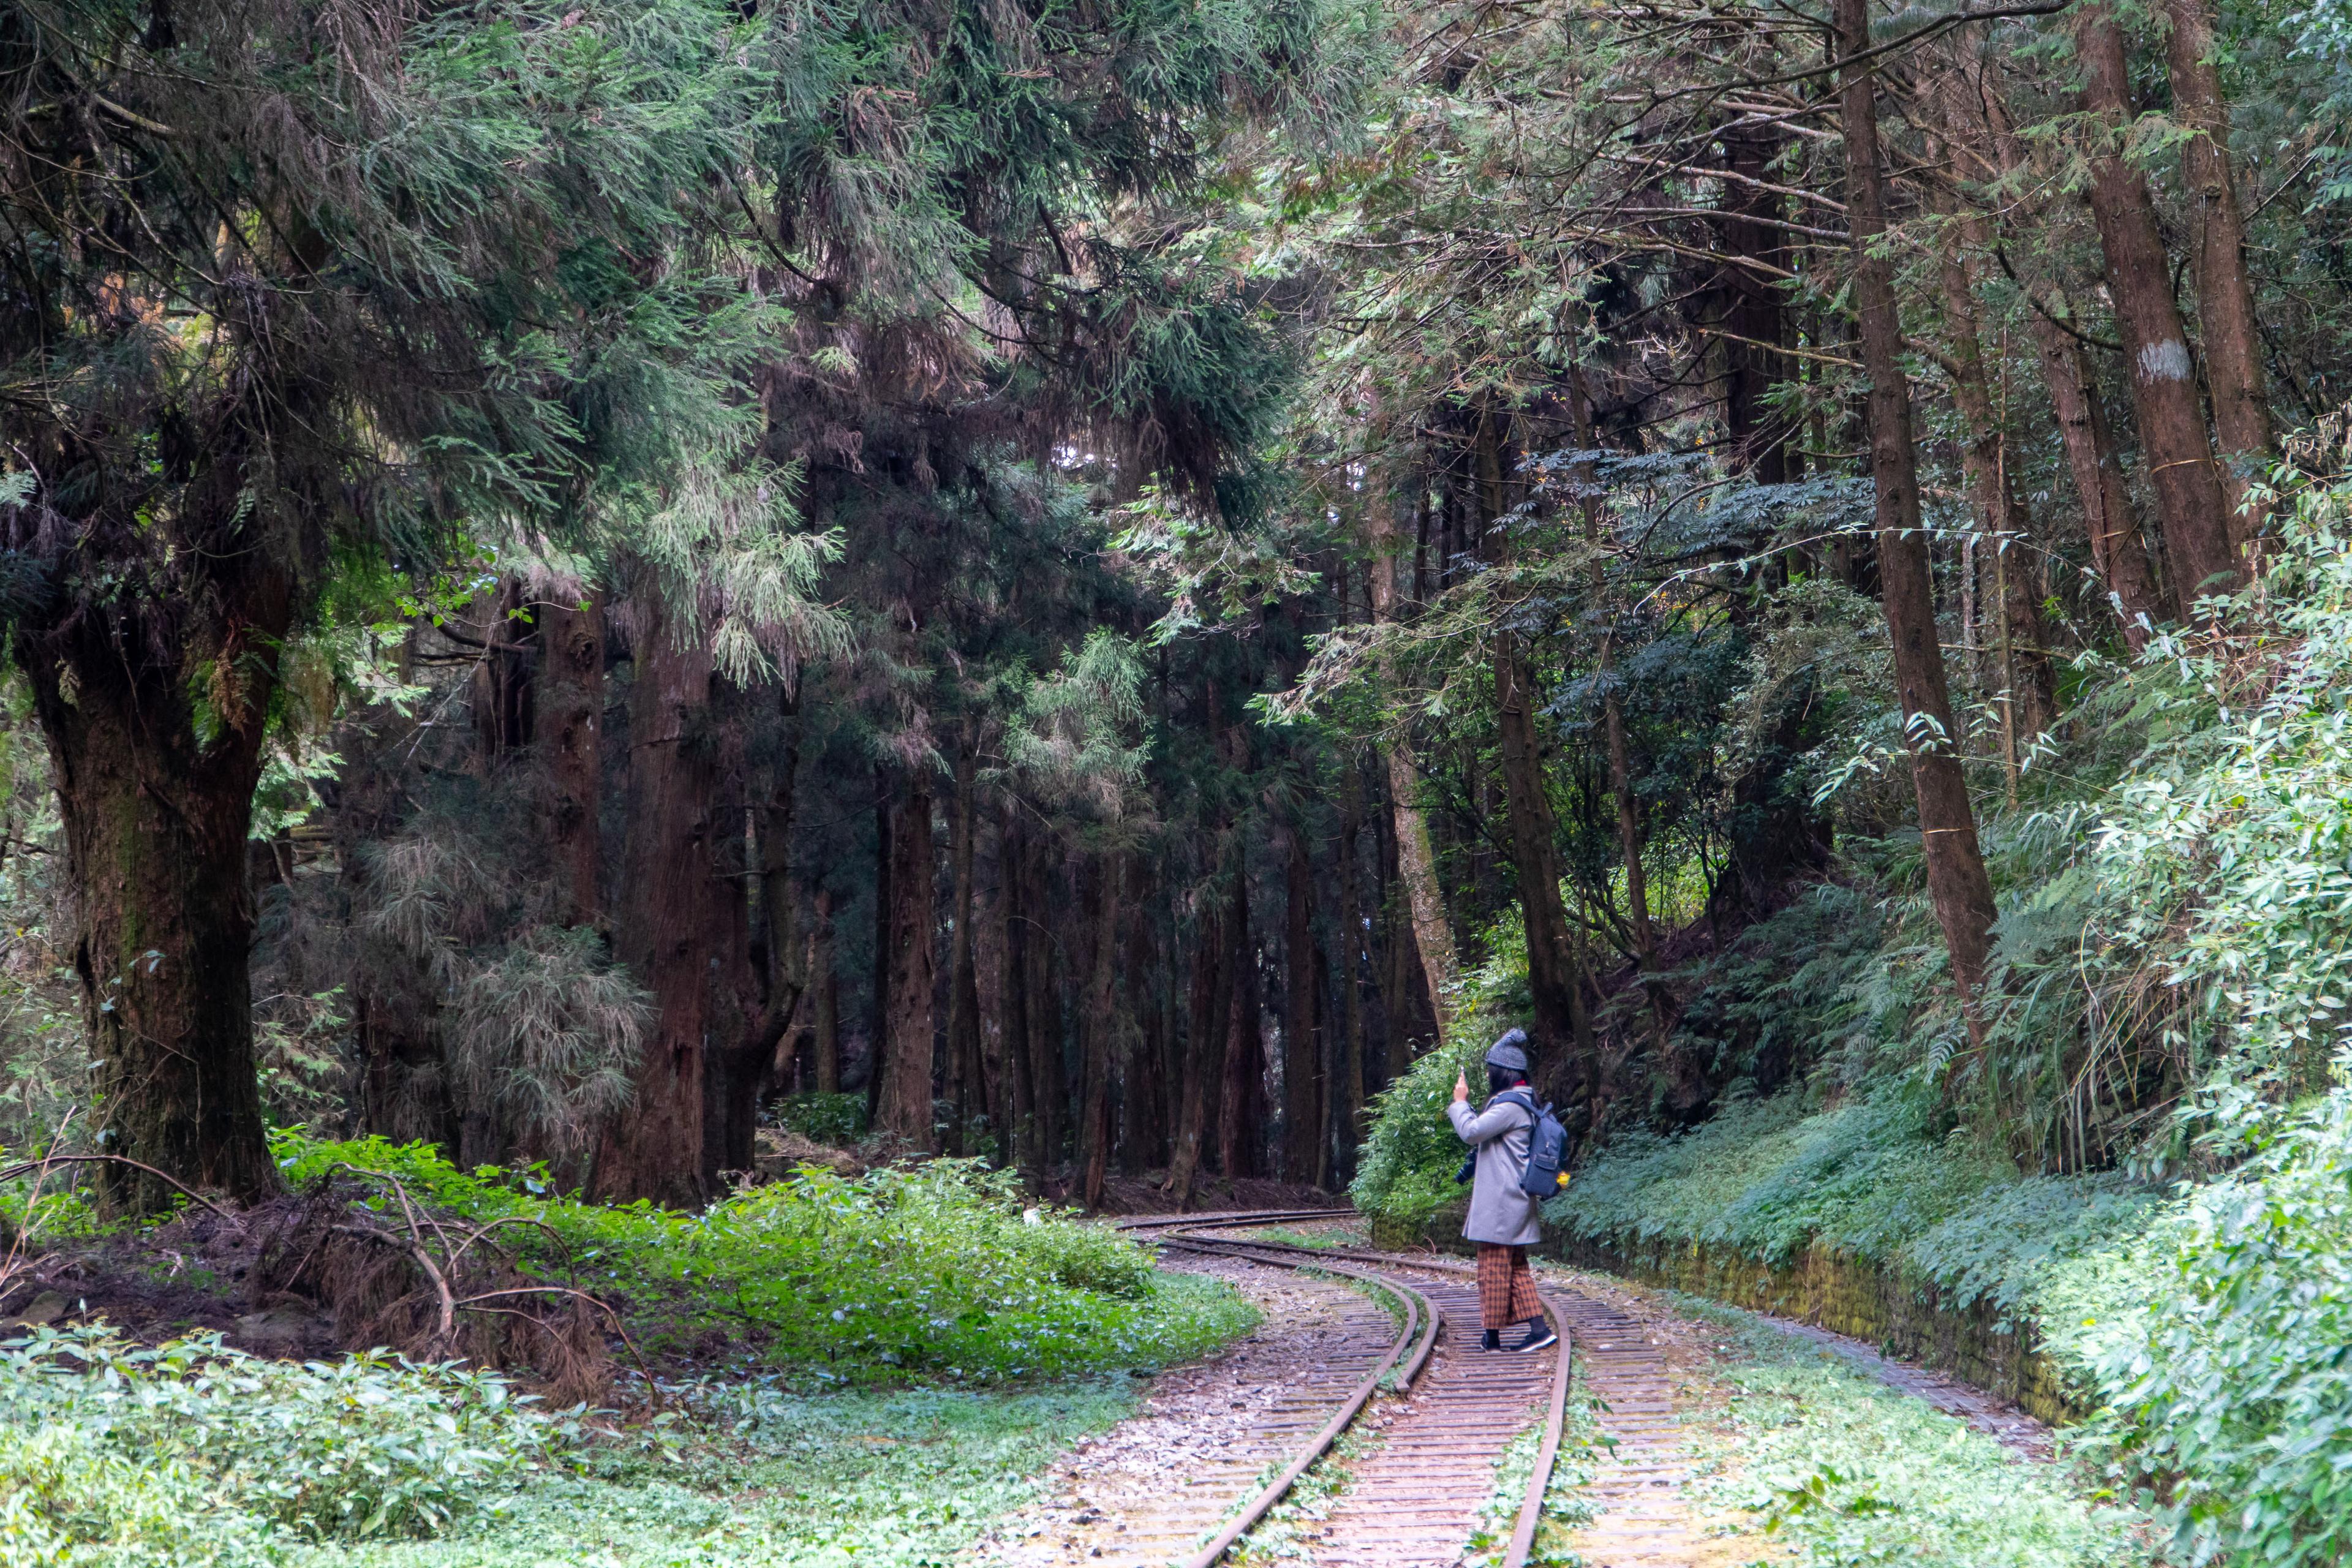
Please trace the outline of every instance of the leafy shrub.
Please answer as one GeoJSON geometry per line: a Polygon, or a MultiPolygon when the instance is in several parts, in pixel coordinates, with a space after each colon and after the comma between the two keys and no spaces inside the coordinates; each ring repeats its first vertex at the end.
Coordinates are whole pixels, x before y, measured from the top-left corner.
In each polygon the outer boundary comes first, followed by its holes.
{"type": "Polygon", "coordinates": [[[247,1355],[210,1335],[140,1347],[91,1327],[37,1332],[0,1345],[0,1538],[26,1561],[74,1562],[81,1548],[105,1548],[108,1562],[245,1562],[262,1547],[268,1524],[312,1539],[436,1533],[512,1473],[548,1460],[565,1442],[564,1424],[531,1410],[495,1374],[364,1355],[332,1363],[293,1364],[247,1355]]]}
{"type": "Polygon", "coordinates": [[[1958,1139],[1937,1142],[1927,1135],[1927,1110],[1916,1094],[1897,1089],[1809,1114],[1798,1095],[1732,1104],[1701,1127],[1674,1138],[1633,1133],[1612,1142],[1546,1211],[1551,1224],[1594,1240],[1693,1242],[1727,1247],[1776,1265],[1817,1244],[1886,1265],[1938,1286],[1952,1307],[1990,1298],[2005,1310],[2035,1308],[2037,1285],[2056,1262],[2113,1248],[2147,1225],[2156,1196],[2120,1174],[2024,1178],[1958,1139]]]}
{"type": "Polygon", "coordinates": [[[2297,1119],[2250,1169],[2199,1190],[2184,1207],[2177,1248],[2147,1282],[2157,1288],[2124,1331],[2105,1336],[2097,1369],[2114,1398],[2109,1434],[2146,1479],[2163,1487],[2161,1512],[2174,1530],[2179,1554],[2193,1564],[2222,1558],[2268,1564],[2336,1563],[2352,1556],[2352,1100],[2338,1091],[2297,1119]]]}
{"type": "Polygon", "coordinates": [[[778,1103],[777,1116],[778,1124],[822,1144],[839,1146],[854,1144],[865,1135],[866,1112],[863,1094],[852,1092],[824,1094],[813,1091],[785,1098],[778,1103]]]}
{"type": "Polygon", "coordinates": [[[1735,1474],[1712,1487],[1713,1500],[1748,1510],[1767,1531],[1795,1541],[1809,1562],[1823,1564],[1947,1563],[1952,1568],[2089,1568],[2146,1562],[2130,1513],[2077,1496],[2060,1467],[2022,1463],[1995,1441],[1916,1398],[1885,1388],[1838,1365],[1824,1352],[1755,1325],[1743,1313],[1699,1308],[1723,1324],[1747,1362],[1729,1373],[1737,1392],[1729,1407],[1741,1463],[1735,1474]]]}
{"type": "Polygon", "coordinates": [[[28,1567],[103,1563],[124,1568],[244,1568],[268,1562],[266,1534],[184,1463],[138,1458],[106,1444],[100,1434],[77,1426],[0,1424],[0,1563],[28,1567]]]}
{"type": "Polygon", "coordinates": [[[509,1227],[501,1237],[528,1247],[527,1264],[620,1298],[653,1349],[698,1342],[713,1331],[750,1346],[770,1363],[817,1382],[889,1380],[918,1373],[984,1380],[1165,1363],[1204,1351],[1235,1331],[1239,1302],[1155,1274],[1150,1253],[1106,1228],[1025,1206],[1017,1176],[969,1161],[940,1160],[846,1178],[811,1169],[791,1182],[744,1188],[698,1213],[589,1204],[551,1195],[540,1172],[456,1172],[428,1145],[393,1146],[377,1140],[336,1144],[286,1135],[278,1145],[282,1165],[296,1184],[324,1176],[338,1162],[397,1176],[435,1203],[474,1221],[526,1216],[538,1225],[509,1227]]]}
{"type": "Polygon", "coordinates": [[[1469,1073],[1482,1085],[1484,1040],[1465,1030],[1457,1035],[1454,1044],[1423,1055],[1373,1099],[1373,1120],[1358,1155],[1358,1170],[1349,1191],[1360,1211],[1407,1226],[1419,1226],[1465,1193],[1454,1181],[1465,1150],[1444,1113],[1457,1074],[1469,1073]]]}

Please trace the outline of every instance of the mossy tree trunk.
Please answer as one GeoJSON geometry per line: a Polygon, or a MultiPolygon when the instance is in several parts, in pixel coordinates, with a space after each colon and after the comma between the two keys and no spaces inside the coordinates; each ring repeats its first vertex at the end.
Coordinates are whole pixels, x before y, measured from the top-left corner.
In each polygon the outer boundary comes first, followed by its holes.
{"type": "Polygon", "coordinates": [[[925,1152],[934,1148],[933,1079],[936,1054],[936,855],[933,797],[928,779],[919,773],[908,780],[891,818],[887,1011],[882,1060],[883,1080],[875,1125],[907,1149],[925,1152]]]}
{"type": "MultiPolygon", "coordinates": [[[[231,584],[208,628],[179,627],[176,666],[120,644],[146,633],[136,614],[82,617],[59,634],[17,643],[53,762],[68,869],[80,913],[73,955],[91,1044],[100,1150],[147,1164],[190,1186],[250,1201],[276,1189],[258,1089],[248,979],[255,912],[247,884],[247,839],[279,647],[290,623],[290,598],[282,578],[257,573],[257,579],[231,584]]],[[[119,1214],[154,1214],[180,1200],[171,1184],[129,1167],[109,1166],[100,1178],[107,1205],[119,1214]]]]}
{"type": "Polygon", "coordinates": [[[1294,823],[1287,830],[1283,1018],[1283,1083],[1285,1105],[1285,1177],[1293,1183],[1314,1183],[1318,1180],[1319,1152],[1326,1145],[1321,1047],[1316,1025],[1317,949],[1314,938],[1313,868],[1303,827],[1294,823]]]}
{"type": "Polygon", "coordinates": [[[635,1070],[634,1100],[608,1124],[601,1141],[591,1187],[597,1196],[687,1205],[704,1198],[706,1061],[712,1027],[712,954],[729,950],[711,928],[724,820],[713,809],[719,794],[711,731],[712,667],[707,647],[677,643],[655,595],[648,595],[637,639],[629,719],[628,822],[622,884],[629,892],[618,910],[617,952],[653,994],[657,1016],[635,1070]]]}

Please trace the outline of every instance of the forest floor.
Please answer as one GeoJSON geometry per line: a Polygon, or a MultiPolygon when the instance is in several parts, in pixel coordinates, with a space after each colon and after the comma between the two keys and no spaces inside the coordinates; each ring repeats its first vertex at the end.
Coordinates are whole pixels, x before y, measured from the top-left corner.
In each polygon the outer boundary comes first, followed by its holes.
{"type": "MultiPolygon", "coordinates": [[[[178,1531],[184,1544],[226,1521],[242,1531],[234,1550],[140,1561],[367,1568],[635,1568],[723,1562],[732,1568],[845,1568],[849,1564],[1038,1568],[1164,1561],[1202,1535],[1296,1444],[1324,1384],[1354,1381],[1349,1359],[1394,1334],[1384,1306],[1339,1280],[1233,1261],[1170,1256],[1144,1306],[1101,1298],[1103,1310],[1141,1310],[1116,1353],[1080,1375],[821,1389],[743,1363],[731,1373],[664,1370],[662,1419],[627,1422],[522,1464],[485,1469],[475,1500],[415,1541],[268,1525],[267,1500],[178,1531]],[[1179,1360],[1144,1353],[1183,1338],[1153,1319],[1196,1321],[1179,1360]]],[[[1759,1563],[1916,1562],[1976,1568],[2096,1568],[2150,1560],[2140,1521],[2101,1505],[2053,1434],[1970,1389],[1840,1337],[1589,1274],[1545,1268],[1546,1278],[1601,1315],[1577,1330],[1577,1401],[1536,1560],[1593,1568],[1744,1568],[1759,1563]]],[[[47,1283],[75,1294],[67,1320],[106,1316],[138,1338],[222,1329],[264,1355],[319,1358],[332,1327],[317,1307],[262,1286],[271,1226],[226,1227],[200,1212],[130,1240],[60,1249],[47,1283]]],[[[1451,1328],[1431,1375],[1407,1397],[1384,1397],[1240,1550],[1240,1565],[1356,1562],[1352,1521],[1381,1515],[1366,1488],[1385,1447],[1412,1448],[1447,1366],[1493,1372],[1451,1328]]],[[[1530,1393],[1528,1432],[1461,1481],[1464,1517],[1480,1518],[1461,1562],[1490,1558],[1527,1479],[1536,1408],[1530,1393]]],[[[289,1363],[271,1420],[332,1396],[339,1373],[314,1358],[308,1370],[289,1363]]],[[[341,1485],[308,1447],[252,1452],[314,1499],[341,1485]]],[[[1348,1223],[1304,1223],[1281,1232],[1287,1240],[1363,1245],[1348,1223]]],[[[37,1436],[17,1450],[0,1441],[0,1481],[39,1459],[37,1436]]],[[[58,1416],[26,1405],[18,1417],[54,1427],[58,1416]]],[[[1100,1231],[1068,1224],[1072,1247],[1100,1231]]],[[[115,1418],[93,1405],[91,1435],[115,1418]]]]}
{"type": "MultiPolygon", "coordinates": [[[[1612,1328],[1580,1344],[1576,1405],[1534,1560],[1598,1568],[1740,1568],[1759,1563],[1912,1562],[1970,1568],[2092,1568],[2154,1561],[2143,1520],[2099,1501],[2096,1486],[2044,1426],[1967,1385],[1833,1334],[1587,1273],[1546,1268],[1546,1279],[1600,1306],[1612,1328]]],[[[1034,1501],[988,1527],[970,1560],[989,1568],[1143,1562],[1129,1542],[1157,1537],[1186,1490],[1234,1458],[1260,1463],[1251,1420],[1317,1360],[1350,1292],[1232,1264],[1206,1264],[1257,1301],[1266,1319],[1258,1332],[1210,1362],[1162,1374],[1135,1415],[1062,1456],[1040,1479],[1034,1501]]],[[[1242,1563],[1355,1562],[1365,1548],[1344,1539],[1344,1522],[1367,1511],[1349,1503],[1412,1401],[1385,1398],[1241,1547],[1242,1563]]],[[[1461,1477],[1465,1498],[1484,1505],[1491,1527],[1465,1542],[1461,1563],[1491,1562],[1530,1460],[1525,1436],[1492,1472],[1461,1477]]],[[[1285,1239],[1360,1243],[1342,1226],[1286,1229],[1285,1239]]]]}

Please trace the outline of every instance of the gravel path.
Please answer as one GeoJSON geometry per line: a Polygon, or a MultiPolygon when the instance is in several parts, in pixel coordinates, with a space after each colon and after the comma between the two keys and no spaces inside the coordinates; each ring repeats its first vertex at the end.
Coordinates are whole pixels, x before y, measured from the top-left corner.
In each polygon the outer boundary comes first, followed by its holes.
{"type": "Polygon", "coordinates": [[[1214,1357],[1160,1375],[1137,1415],[1065,1457],[1045,1478],[1046,1496],[986,1533],[968,1560],[985,1568],[1040,1568],[1045,1564],[1098,1563],[1124,1568],[1157,1568],[1191,1552],[1233,1511],[1254,1479],[1293,1453],[1395,1341],[1397,1328],[1386,1310],[1362,1293],[1332,1281],[1228,1259],[1169,1256],[1160,1266],[1225,1278],[1259,1306],[1266,1319],[1258,1331],[1214,1357]]]}

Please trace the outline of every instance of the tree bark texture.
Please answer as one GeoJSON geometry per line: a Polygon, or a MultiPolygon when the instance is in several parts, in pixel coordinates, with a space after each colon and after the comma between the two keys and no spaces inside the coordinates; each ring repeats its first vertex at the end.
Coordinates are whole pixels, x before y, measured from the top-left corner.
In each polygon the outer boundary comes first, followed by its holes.
{"type": "Polygon", "coordinates": [[[1114,853],[1097,855],[1088,971],[1081,1019],[1079,1197],[1087,1208],[1099,1207],[1107,1182],[1113,1142],[1115,1082],[1118,1065],[1119,1023],[1114,994],[1117,985],[1118,939],[1121,928],[1125,856],[1114,853]]]}
{"type": "MultiPolygon", "coordinates": [[[[524,613],[526,600],[522,583],[512,576],[500,578],[496,590],[481,603],[481,620],[475,628],[480,638],[480,654],[468,678],[470,706],[478,744],[476,758],[487,773],[531,745],[536,708],[534,687],[541,649],[535,624],[524,613]]],[[[463,640],[464,635],[445,627],[453,639],[463,640]]]]}
{"type": "Polygon", "coordinates": [[[1284,1168],[1286,1180],[1308,1184],[1317,1180],[1318,1153],[1325,1145],[1321,1049],[1316,1028],[1316,944],[1314,937],[1313,868],[1303,829],[1293,824],[1287,830],[1283,1016],[1283,1080],[1285,1107],[1284,1168]]]}
{"type": "Polygon", "coordinates": [[[624,847],[624,884],[631,890],[617,929],[617,952],[653,995],[656,1016],[635,1071],[634,1098],[604,1128],[597,1153],[591,1191],[599,1197],[687,1205],[703,1199],[706,1053],[713,1026],[711,956],[720,951],[709,924],[721,838],[731,825],[714,816],[718,771],[710,735],[712,669],[707,647],[677,643],[656,594],[647,595],[635,652],[635,674],[630,697],[627,790],[629,833],[624,847]]]}
{"type": "Polygon", "coordinates": [[[967,1154],[975,1116],[984,1116],[986,1096],[981,1064],[981,1025],[974,943],[974,847],[977,781],[975,751],[968,745],[958,751],[950,853],[954,913],[950,943],[948,1025],[946,1034],[948,1097],[952,1107],[949,1152],[967,1154]]]}
{"type": "Polygon", "coordinates": [[[1006,990],[1007,885],[1003,840],[998,817],[992,812],[981,815],[975,824],[975,895],[971,917],[973,952],[973,992],[978,1017],[979,1047],[985,1117],[995,1140],[999,1160],[1009,1167],[1019,1167],[1013,1067],[1017,1053],[1007,1048],[1012,1036],[1005,1024],[1012,999],[1006,990]]]}
{"type": "Polygon", "coordinates": [[[756,899],[790,931],[796,904],[787,855],[797,780],[790,747],[770,786],[770,798],[752,810],[746,797],[745,692],[714,682],[715,716],[710,737],[712,792],[705,806],[714,823],[754,826],[780,817],[782,845],[773,874],[762,874],[766,837],[758,831],[731,833],[721,843],[714,874],[704,883],[696,916],[709,993],[704,1023],[704,1130],[698,1173],[702,1193],[715,1198],[749,1175],[754,1163],[758,1106],[774,1082],[779,1049],[792,1024],[802,990],[796,948],[779,952],[752,938],[752,904],[756,899]]]}
{"type": "Polygon", "coordinates": [[[1264,1049],[1261,994],[1256,951],[1250,926],[1246,869],[1236,865],[1232,902],[1225,921],[1228,1015],[1224,1032],[1217,1129],[1221,1172],[1229,1180],[1258,1175],[1265,1125],[1264,1049]]]}
{"type": "Polygon", "coordinates": [[[2007,731],[2014,741],[2029,741],[2044,731],[2055,716],[2056,684],[2041,614],[2036,568],[2039,552],[2031,520],[2008,471],[2000,424],[1988,382],[1969,266],[1957,248],[1946,248],[1937,268],[1946,313],[1952,396],[1963,430],[1962,465],[1979,532],[1988,547],[1979,559],[1993,566],[2001,628],[1995,647],[1998,690],[2004,708],[2007,731]]]}
{"type": "Polygon", "coordinates": [[[996,946],[1003,967],[1000,986],[1003,1000],[1001,1025],[1011,1093],[1010,1150],[1012,1159],[1032,1192],[1041,1191],[1044,1171],[1037,1121],[1040,1113],[1035,1091],[1031,1031],[1030,944],[1035,941],[1027,897],[1026,846],[1017,814],[1018,806],[1008,807],[999,837],[1000,894],[997,907],[1003,928],[996,946]]]}
{"type": "MultiPolygon", "coordinates": [[[[1387,776],[1400,877],[1405,885],[1413,941],[1436,1020],[1441,1044],[1447,1031],[1447,1005],[1457,959],[1426,819],[1417,803],[1417,776],[1408,739],[1401,732],[1387,739],[1381,747],[1387,776]]],[[[1387,621],[1397,618],[1395,531],[1383,510],[1375,504],[1370,515],[1376,521],[1370,575],[1375,620],[1387,621]]]]}
{"type": "Polygon", "coordinates": [[[1217,901],[1205,891],[1197,900],[1192,972],[1188,991],[1182,1079],[1179,1089],[1178,1111],[1168,1180],[1164,1190],[1174,1196],[1181,1210],[1187,1205],[1209,1137],[1209,1104],[1222,1073],[1227,1004],[1224,963],[1227,947],[1217,901]]]}
{"type": "Polygon", "coordinates": [[[2083,507],[2095,570],[2107,589],[2127,647],[2136,654],[2146,647],[2150,628],[2168,614],[2124,477],[2105,405],[2082,344],[2038,311],[2029,310],[2026,318],[2034,333],[2038,353],[2076,493],[2083,507]]]}
{"type": "Polygon", "coordinates": [[[887,772],[878,765],[875,771],[875,826],[876,848],[872,940],[869,973],[869,1002],[865,1094],[867,1129],[877,1129],[887,1069],[887,1047],[891,982],[891,923],[893,910],[890,883],[893,866],[892,828],[897,798],[887,772]]]}
{"type": "Polygon", "coordinates": [[[2079,11],[2075,41],[2084,71],[2084,102],[2099,140],[2091,152],[2089,194],[2130,374],[2137,421],[2163,531],[2176,612],[2187,621],[2200,595],[2233,590],[2241,583],[2240,557],[2231,541],[2228,509],[2200,403],[2193,363],[2172,290],[2170,272],[2147,183],[2123,155],[2121,141],[2132,118],[2123,34],[2110,9],[2102,2],[2079,11]]]}
{"type": "Polygon", "coordinates": [[[2242,558],[2261,521],[2244,502],[2258,465],[2273,454],[2273,437],[2252,283],[2246,262],[2246,226],[2235,186],[2230,153],[2230,119],[2220,75],[2212,0],[2168,0],[2169,68],[2175,118],[2189,134],[2181,148],[2183,184],[2190,207],[2195,254],[2193,272],[2215,431],[2222,459],[2221,483],[2230,506],[2231,537],[2242,558]]]}
{"type": "MultiPolygon", "coordinates": [[[[2094,570],[2105,585],[2127,645],[2136,653],[2145,647],[2150,627],[2166,617],[2165,603],[2125,479],[2105,404],[2083,341],[2059,323],[2074,316],[2063,291],[2031,277],[2019,283],[2032,297],[2023,316],[2033,336],[2070,474],[2083,510],[2094,570]]],[[[1997,87],[1981,80],[1965,60],[1955,59],[1937,75],[1954,145],[1985,185],[2013,179],[2032,163],[1997,87]]],[[[1965,237],[1979,255],[1992,251],[1994,240],[1986,218],[1975,213],[1964,224],[1965,237]]]]}
{"type": "MultiPolygon", "coordinates": [[[[1905,353],[1890,259],[1877,253],[1886,225],[1873,68],[1867,62],[1841,69],[1841,114],[1853,261],[1853,293],[1869,387],[1865,414],[1874,485],[1878,566],[1883,610],[1889,628],[1901,708],[1908,732],[1929,889],[1972,1033],[1977,1027],[1975,1000],[1982,985],[1995,910],[1957,746],[1959,735],[1949,703],[1916,482],[1909,389],[1902,366],[1905,353]]],[[[1867,0],[1833,0],[1839,53],[1851,58],[1870,47],[1867,0]]]]}
{"type": "Polygon", "coordinates": [[[596,591],[577,601],[553,600],[535,606],[541,658],[535,734],[544,754],[553,793],[548,829],[568,888],[571,921],[576,924],[594,924],[601,913],[602,838],[600,804],[603,798],[602,741],[605,665],[603,595],[596,591]]]}
{"type": "Polygon", "coordinates": [[[933,1091],[937,1028],[935,994],[937,969],[933,800],[929,781],[919,774],[909,779],[892,816],[887,1006],[883,1056],[884,1079],[876,1126],[908,1150],[926,1152],[935,1148],[933,1091]]]}
{"type": "MultiPolygon", "coordinates": [[[[73,963],[86,1011],[102,1150],[150,1164],[191,1186],[251,1201],[276,1190],[257,1084],[248,974],[255,916],[246,868],[252,798],[261,773],[266,715],[290,612],[283,584],[265,582],[188,656],[188,666],[212,676],[213,734],[200,738],[191,683],[184,670],[128,659],[108,639],[103,619],[67,647],[17,648],[51,756],[71,885],[80,891],[73,963]]],[[[161,1212],[180,1200],[169,1184],[124,1167],[106,1167],[100,1177],[107,1206],[131,1215],[161,1212]]]]}
{"type": "Polygon", "coordinates": [[[810,982],[814,991],[812,1074],[814,1092],[830,1095],[840,1092],[839,995],[835,951],[834,895],[829,888],[820,887],[814,897],[815,918],[810,939],[810,982]]]}
{"type": "Polygon", "coordinates": [[[1041,1180],[1049,1180],[1064,1156],[1063,1107],[1067,1103],[1058,944],[1052,920],[1054,903],[1050,868],[1043,842],[1032,839],[1028,847],[1025,950],[1028,968],[1026,1003],[1041,1180]]]}
{"type": "Polygon", "coordinates": [[[1352,758],[1343,756],[1339,889],[1339,909],[1336,923],[1339,939],[1335,952],[1341,1014],[1341,1068],[1336,1084],[1340,1093],[1340,1136],[1352,1171],[1352,1152],[1360,1139],[1367,1096],[1365,1053],[1367,1047],[1361,977],[1369,965],[1359,857],[1362,820],[1362,795],[1358,766],[1352,758]]]}

